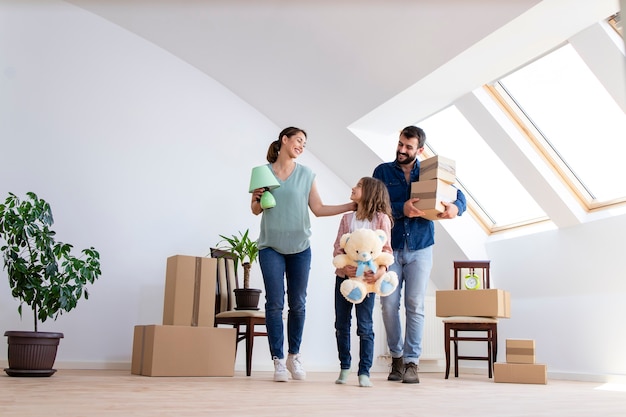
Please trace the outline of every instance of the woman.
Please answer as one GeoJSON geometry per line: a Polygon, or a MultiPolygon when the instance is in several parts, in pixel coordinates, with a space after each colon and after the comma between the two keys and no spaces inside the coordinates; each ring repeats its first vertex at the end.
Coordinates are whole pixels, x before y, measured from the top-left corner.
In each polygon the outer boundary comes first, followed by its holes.
{"type": "Polygon", "coordinates": [[[277,140],[270,144],[267,154],[269,166],[280,184],[272,193],[276,200],[276,207],[264,210],[260,206],[260,198],[265,189],[257,189],[252,193],[251,210],[256,215],[263,213],[258,241],[260,265],[265,287],[266,301],[265,307],[266,325],[270,350],[275,367],[274,380],[281,382],[288,381],[290,372],[292,379],[305,380],[306,374],[301,363],[300,348],[305,318],[306,293],[311,260],[309,207],[315,216],[332,216],[357,209],[354,202],[338,205],[324,205],[318,192],[313,171],[306,166],[296,163],[296,159],[303,153],[307,140],[306,131],[295,127],[288,127],[281,132],[277,140]],[[284,341],[283,316],[285,289],[287,293],[288,303],[287,330],[288,356],[285,360],[283,348],[284,341]]]}

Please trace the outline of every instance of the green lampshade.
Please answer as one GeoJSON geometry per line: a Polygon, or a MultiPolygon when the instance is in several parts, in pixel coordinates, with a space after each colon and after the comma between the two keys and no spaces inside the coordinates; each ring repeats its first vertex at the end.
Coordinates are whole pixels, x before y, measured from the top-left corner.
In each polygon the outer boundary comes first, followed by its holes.
{"type": "Polygon", "coordinates": [[[260,204],[263,209],[271,208],[275,206],[276,202],[273,196],[269,191],[279,187],[280,185],[276,178],[267,165],[263,165],[253,168],[252,170],[250,182],[249,192],[253,192],[255,189],[262,188],[266,189],[261,198],[260,204]]]}

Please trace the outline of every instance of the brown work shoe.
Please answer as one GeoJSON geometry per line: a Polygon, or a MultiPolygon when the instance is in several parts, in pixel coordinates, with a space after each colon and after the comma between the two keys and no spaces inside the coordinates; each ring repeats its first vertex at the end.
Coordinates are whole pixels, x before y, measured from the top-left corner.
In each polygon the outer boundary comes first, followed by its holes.
{"type": "Polygon", "coordinates": [[[410,362],[405,365],[402,380],[403,383],[419,383],[418,370],[418,365],[415,363],[410,362]]]}
{"type": "Polygon", "coordinates": [[[392,358],[391,369],[387,379],[390,381],[402,381],[403,377],[404,369],[404,362],[402,357],[397,358],[392,358]]]}

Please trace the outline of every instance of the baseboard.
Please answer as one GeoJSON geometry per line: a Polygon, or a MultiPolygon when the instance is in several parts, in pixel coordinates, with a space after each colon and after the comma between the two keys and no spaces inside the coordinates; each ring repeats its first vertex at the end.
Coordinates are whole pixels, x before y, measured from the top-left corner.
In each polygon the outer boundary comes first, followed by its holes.
{"type": "Polygon", "coordinates": [[[55,362],[55,367],[58,369],[87,369],[110,370],[126,370],[130,371],[131,367],[131,362],[84,362],[62,361],[55,362]]]}
{"type": "MultiPolygon", "coordinates": [[[[611,383],[626,384],[626,375],[612,375],[590,374],[550,371],[549,364],[548,366],[548,380],[552,379],[555,380],[564,380],[584,382],[611,383]]],[[[459,367],[459,375],[464,374],[483,375],[487,375],[486,363],[484,367],[474,366],[476,367],[464,366],[459,367]]],[[[450,371],[451,378],[454,374],[453,366],[450,371]]],[[[445,372],[445,369],[441,372],[445,372]]]]}
{"type": "Polygon", "coordinates": [[[626,385],[626,375],[619,375],[611,374],[607,375],[585,374],[576,373],[558,372],[551,372],[548,365],[548,379],[588,382],[609,383],[613,383],[622,384],[626,385]]]}
{"type": "MultiPolygon", "coordinates": [[[[55,361],[54,365],[54,369],[81,370],[126,370],[130,371],[131,367],[130,362],[85,362],[63,361],[55,361]]],[[[0,360],[0,370],[8,367],[8,360],[0,360]]]]}
{"type": "MultiPolygon", "coordinates": [[[[619,375],[613,374],[605,375],[576,373],[551,371],[548,366],[548,379],[588,382],[626,384],[626,375],[619,375]]],[[[89,362],[57,361],[54,366],[57,370],[61,369],[72,370],[127,370],[130,372],[131,362],[89,362]]],[[[419,366],[420,372],[429,373],[441,373],[445,372],[445,361],[439,359],[427,360],[422,359],[419,366]]],[[[375,358],[371,371],[373,373],[384,373],[389,372],[389,359],[383,357],[375,358]]],[[[464,366],[459,368],[460,378],[463,374],[482,375],[487,375],[487,368],[478,366],[464,366]]],[[[259,372],[268,371],[274,371],[269,361],[267,366],[255,365],[254,370],[259,372]]],[[[308,369],[309,372],[332,372],[336,371],[336,367],[320,369],[308,369]]],[[[0,369],[8,368],[8,364],[7,360],[0,360],[0,369]]],[[[235,371],[245,372],[244,365],[235,367],[235,371]]],[[[452,378],[454,374],[454,367],[449,371],[452,378]]]]}

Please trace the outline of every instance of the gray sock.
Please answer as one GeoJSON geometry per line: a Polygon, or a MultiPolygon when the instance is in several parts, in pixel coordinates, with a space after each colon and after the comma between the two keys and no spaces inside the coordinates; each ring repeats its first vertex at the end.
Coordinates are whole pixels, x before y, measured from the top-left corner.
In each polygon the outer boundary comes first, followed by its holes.
{"type": "Polygon", "coordinates": [[[372,387],[373,385],[369,378],[369,376],[365,375],[360,375],[358,376],[359,382],[359,386],[362,387],[372,387]]]}
{"type": "Polygon", "coordinates": [[[349,369],[342,369],[340,372],[338,379],[334,382],[337,384],[346,384],[350,371],[349,369]]]}

